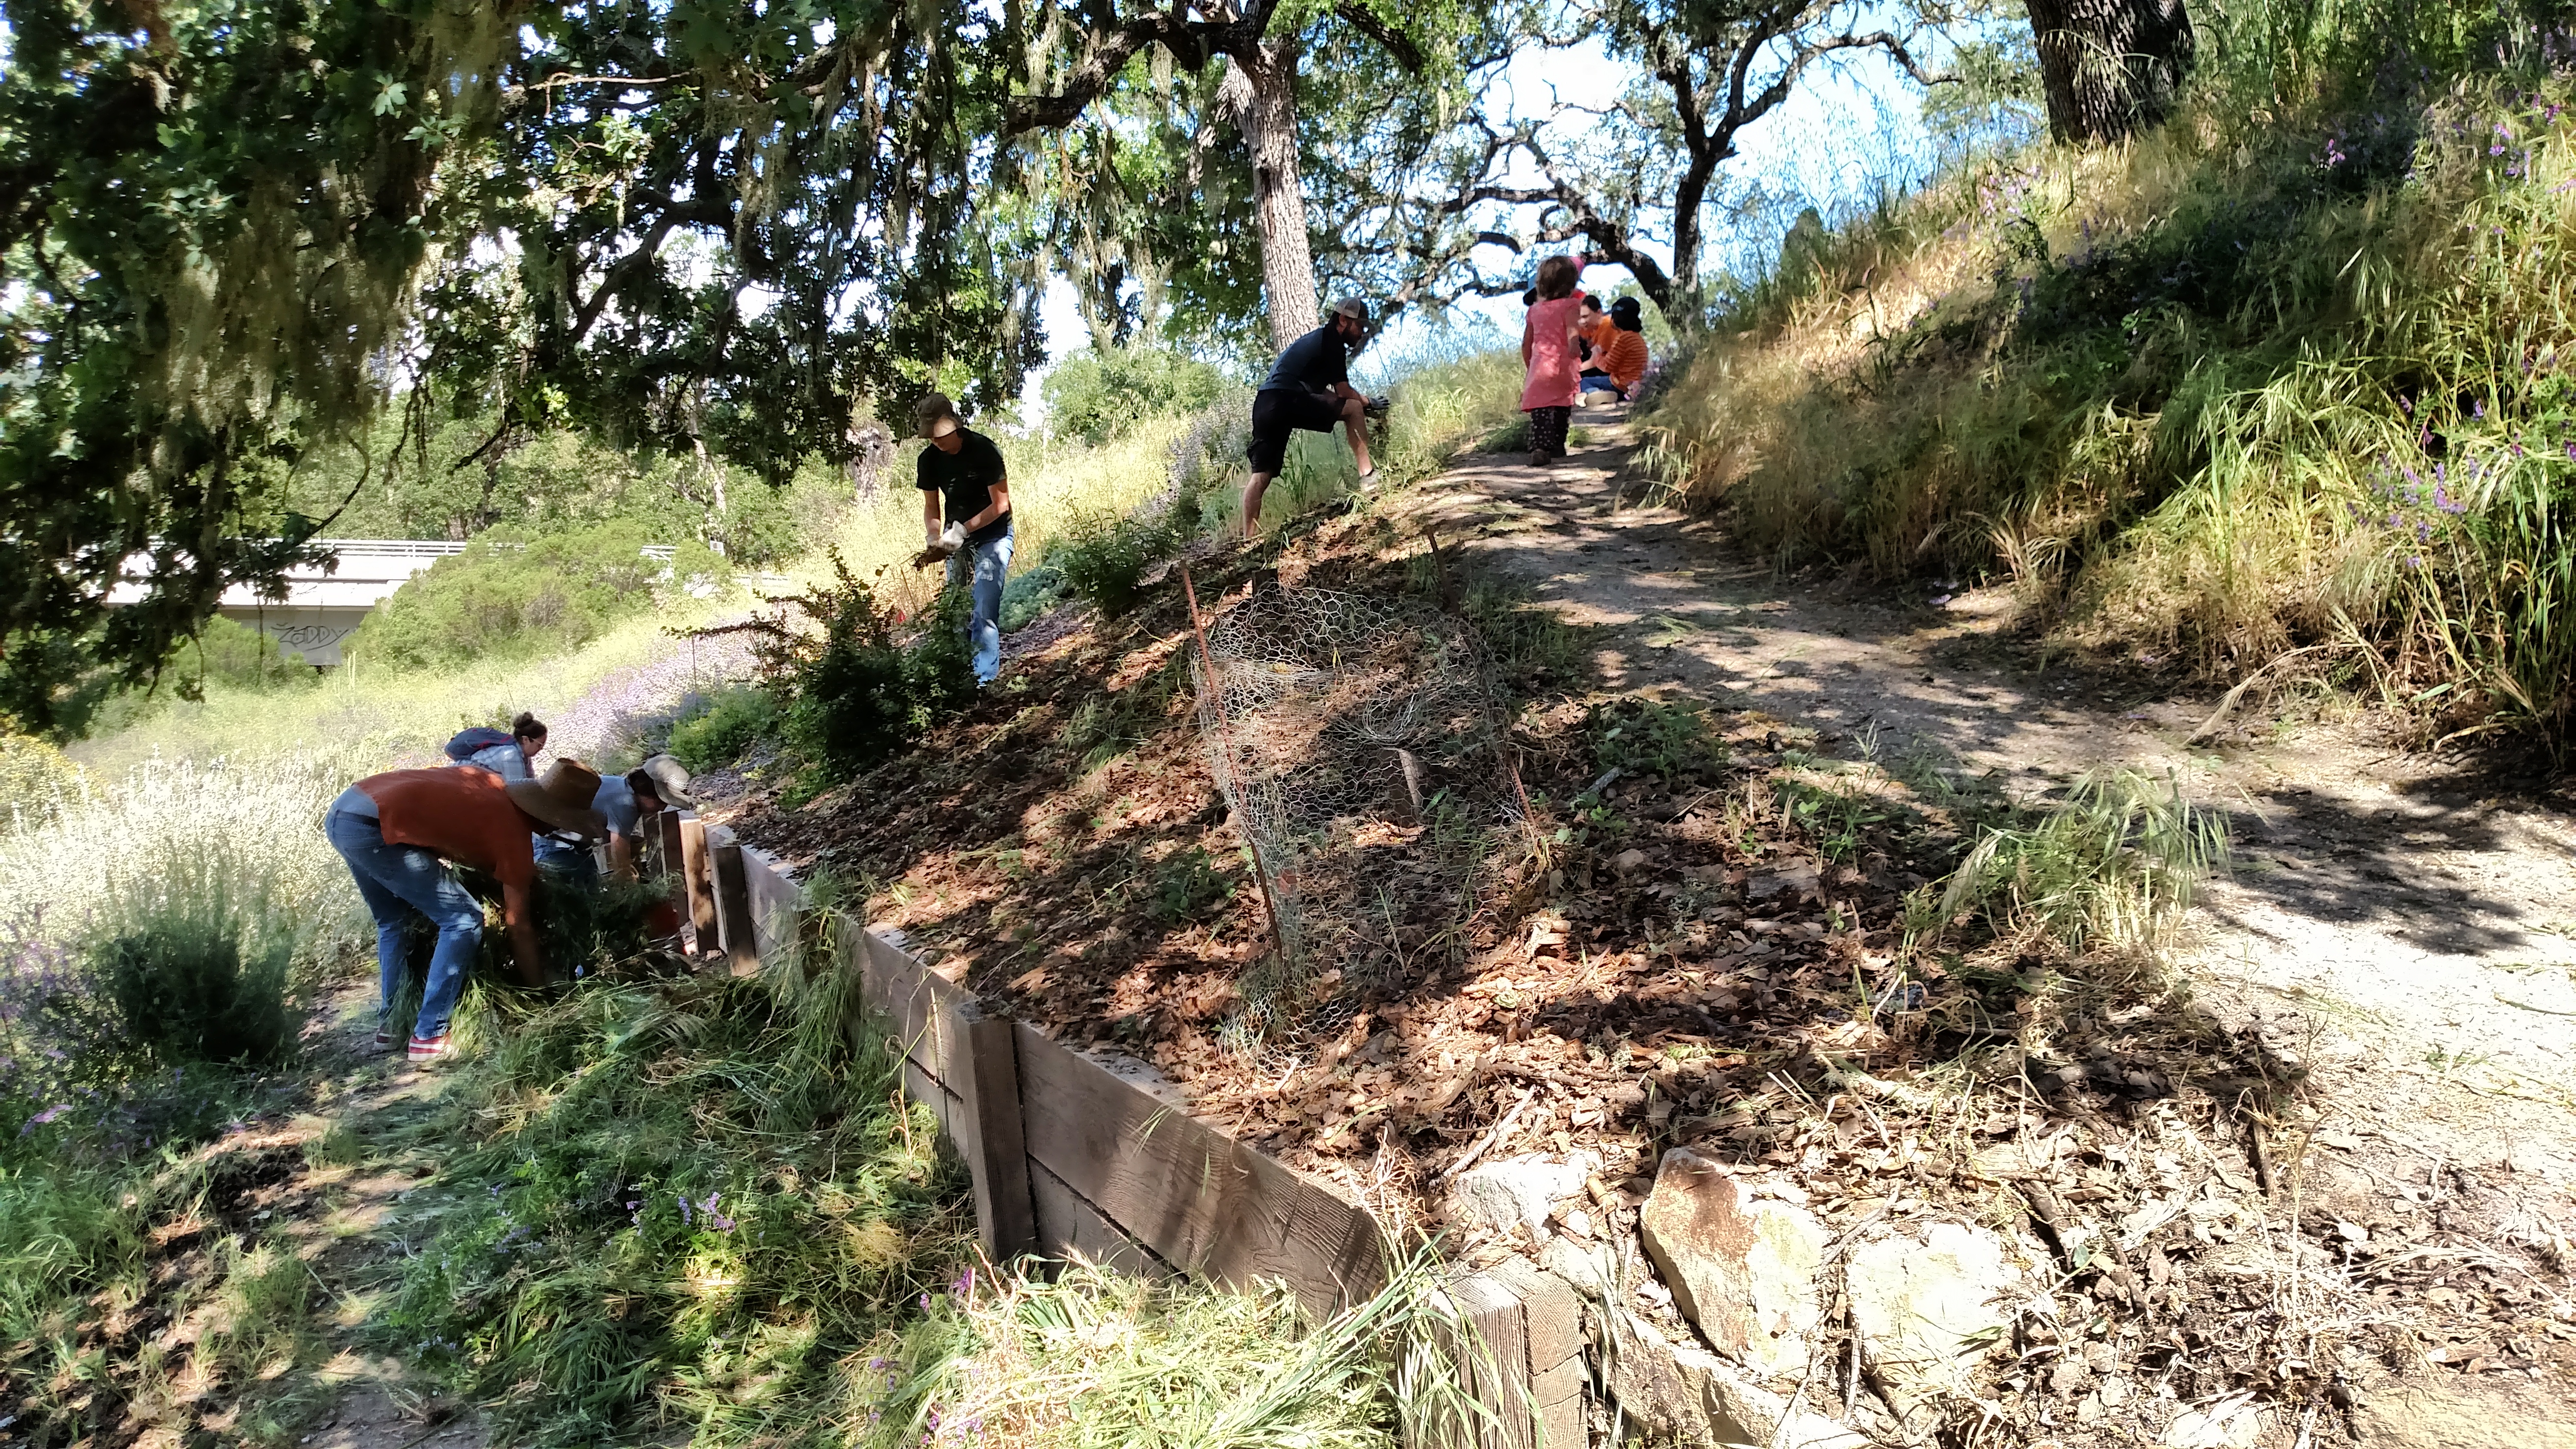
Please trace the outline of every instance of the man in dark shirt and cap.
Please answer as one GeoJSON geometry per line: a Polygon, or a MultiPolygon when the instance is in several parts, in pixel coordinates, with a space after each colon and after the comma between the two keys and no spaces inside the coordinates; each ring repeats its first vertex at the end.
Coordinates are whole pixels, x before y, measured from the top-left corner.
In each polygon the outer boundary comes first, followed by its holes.
{"type": "Polygon", "coordinates": [[[928,443],[917,460],[917,487],[923,492],[926,545],[920,563],[945,558],[950,584],[969,583],[973,611],[969,629],[975,675],[979,684],[991,684],[1001,663],[999,619],[1005,576],[1013,548],[1013,526],[1006,465],[998,447],[987,437],[964,427],[950,398],[935,391],[922,397],[915,406],[916,430],[928,443]]]}
{"type": "Polygon", "coordinates": [[[1295,340],[1282,352],[1254,399],[1249,457],[1252,475],[1243,499],[1242,531],[1247,538],[1257,532],[1265,490],[1283,467],[1290,434],[1299,430],[1329,433],[1336,423],[1344,426],[1363,484],[1376,476],[1367,443],[1366,398],[1348,383],[1347,358],[1367,339],[1369,315],[1367,304],[1354,297],[1337,302],[1321,327],[1295,340]]]}

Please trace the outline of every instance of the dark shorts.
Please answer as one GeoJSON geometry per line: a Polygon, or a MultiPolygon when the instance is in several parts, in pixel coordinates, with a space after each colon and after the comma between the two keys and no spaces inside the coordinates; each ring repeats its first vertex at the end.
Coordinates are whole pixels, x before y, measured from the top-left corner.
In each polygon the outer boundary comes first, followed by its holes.
{"type": "Polygon", "coordinates": [[[1252,426],[1248,457],[1253,473],[1276,475],[1282,468],[1291,431],[1327,432],[1340,423],[1343,403],[1339,396],[1288,389],[1267,389],[1257,392],[1252,408],[1252,426]]]}

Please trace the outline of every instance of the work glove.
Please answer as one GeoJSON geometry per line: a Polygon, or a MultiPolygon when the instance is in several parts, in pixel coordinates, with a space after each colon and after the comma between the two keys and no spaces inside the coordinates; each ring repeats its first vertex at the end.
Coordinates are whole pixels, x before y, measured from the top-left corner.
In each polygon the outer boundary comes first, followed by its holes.
{"type": "Polygon", "coordinates": [[[926,546],[911,562],[916,569],[946,561],[964,546],[965,534],[962,524],[951,523],[941,535],[926,546]]]}

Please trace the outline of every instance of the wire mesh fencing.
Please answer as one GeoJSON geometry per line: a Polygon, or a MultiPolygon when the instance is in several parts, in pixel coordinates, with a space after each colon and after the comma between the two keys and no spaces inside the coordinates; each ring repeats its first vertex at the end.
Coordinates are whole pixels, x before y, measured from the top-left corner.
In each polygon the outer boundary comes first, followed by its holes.
{"type": "Polygon", "coordinates": [[[1399,990],[1447,965],[1466,945],[1498,841],[1518,828],[1522,805],[1488,652],[1471,625],[1418,600],[1271,585],[1202,622],[1204,646],[1192,669],[1212,774],[1254,856],[1274,929],[1275,949],[1236,984],[1244,1006],[1231,1030],[1239,1047],[1336,1031],[1371,984],[1399,990]]]}

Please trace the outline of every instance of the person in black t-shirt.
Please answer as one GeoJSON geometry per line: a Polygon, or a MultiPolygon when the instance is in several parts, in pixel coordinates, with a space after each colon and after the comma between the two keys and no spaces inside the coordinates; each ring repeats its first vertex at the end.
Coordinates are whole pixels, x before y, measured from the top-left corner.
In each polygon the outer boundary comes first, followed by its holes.
{"type": "Polygon", "coordinates": [[[1354,297],[1337,302],[1322,327],[1295,340],[1282,352],[1254,398],[1249,456],[1252,476],[1243,498],[1242,532],[1248,538],[1257,532],[1265,491],[1283,466],[1290,433],[1299,430],[1329,433],[1337,422],[1345,429],[1363,484],[1375,478],[1367,440],[1366,399],[1347,382],[1348,358],[1368,337],[1368,305],[1354,297]]]}
{"type": "Polygon", "coordinates": [[[917,564],[944,558],[950,584],[968,583],[973,598],[969,631],[977,683],[989,685],[997,675],[1000,659],[999,611],[1014,540],[1006,465],[998,447],[986,436],[964,428],[949,397],[935,392],[923,396],[915,406],[916,430],[928,443],[917,460],[917,485],[923,494],[926,547],[917,564]]]}

